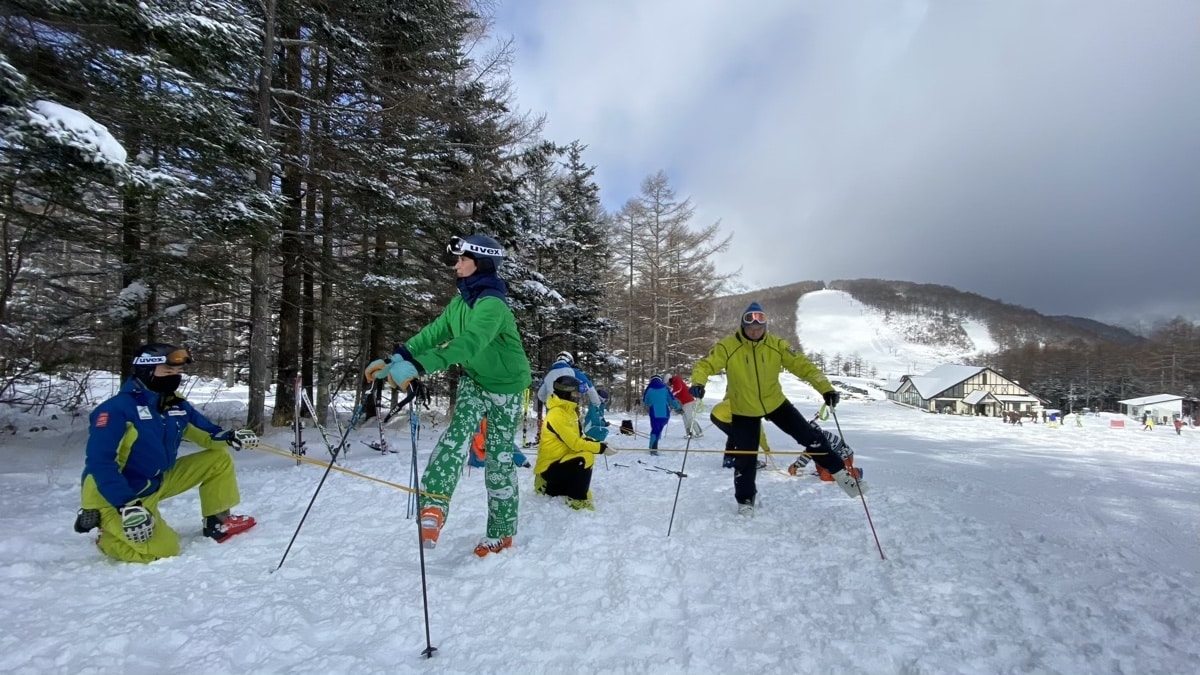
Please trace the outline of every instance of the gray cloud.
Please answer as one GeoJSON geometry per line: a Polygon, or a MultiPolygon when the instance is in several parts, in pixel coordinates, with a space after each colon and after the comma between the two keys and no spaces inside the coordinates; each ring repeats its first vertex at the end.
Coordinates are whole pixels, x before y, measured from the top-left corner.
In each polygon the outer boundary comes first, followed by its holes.
{"type": "Polygon", "coordinates": [[[1200,4],[1191,0],[935,0],[834,2],[690,0],[558,2],[516,4],[516,22],[502,21],[500,28],[537,41],[538,48],[519,52],[514,72],[520,104],[549,113],[549,137],[585,141],[610,205],[633,195],[641,177],[666,167],[680,194],[692,196],[704,222],[720,219],[736,236],[723,266],[744,268],[744,283],[766,286],[803,279],[874,277],[942,283],[1043,311],[1117,320],[1148,312],[1200,316],[1193,262],[1200,247],[1200,4]]]}

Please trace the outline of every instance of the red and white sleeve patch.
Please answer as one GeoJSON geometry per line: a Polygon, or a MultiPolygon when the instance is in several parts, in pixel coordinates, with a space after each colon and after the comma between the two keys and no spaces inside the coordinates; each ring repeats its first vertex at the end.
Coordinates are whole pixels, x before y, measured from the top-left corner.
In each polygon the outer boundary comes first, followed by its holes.
{"type": "Polygon", "coordinates": [[[109,419],[109,412],[102,412],[97,416],[95,424],[96,428],[102,428],[107,426],[109,419]]]}

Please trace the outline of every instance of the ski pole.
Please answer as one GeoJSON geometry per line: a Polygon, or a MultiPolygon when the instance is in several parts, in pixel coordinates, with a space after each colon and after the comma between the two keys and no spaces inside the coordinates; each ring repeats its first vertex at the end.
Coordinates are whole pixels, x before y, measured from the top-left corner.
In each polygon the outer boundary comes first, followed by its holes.
{"type": "MultiPolygon", "coordinates": [[[[424,545],[421,536],[421,522],[419,517],[421,501],[421,495],[417,493],[412,493],[409,500],[410,505],[415,504],[413,508],[418,514],[417,523],[418,545],[421,581],[426,647],[421,653],[425,658],[430,659],[438,649],[431,644],[429,617],[429,610],[424,545]]],[[[417,450],[417,431],[418,425],[415,414],[416,404],[414,403],[410,410],[411,452],[411,472],[410,477],[413,482],[413,487],[416,488],[418,455],[417,450]]]]}
{"type": "MultiPolygon", "coordinates": [[[[416,447],[417,437],[419,426],[417,404],[414,402],[409,411],[409,419],[410,433],[413,449],[413,456],[410,471],[410,485],[414,490],[417,489],[417,470],[416,447]]],[[[417,511],[417,499],[416,495],[410,493],[407,503],[406,519],[411,518],[417,511]]]]}
{"type": "Polygon", "coordinates": [[[324,473],[321,478],[299,523],[278,565],[274,571],[280,569],[284,563],[324,483],[331,472],[339,451],[345,445],[348,435],[358,421],[363,411],[365,400],[365,396],[358,405],[347,428],[340,441],[339,445],[335,448],[324,473]]]}
{"type": "Polygon", "coordinates": [[[673,521],[676,510],[677,503],[680,492],[682,481],[686,476],[684,472],[688,455],[688,450],[690,447],[691,437],[689,436],[686,443],[681,467],[677,475],[678,481],[669,524],[667,535],[669,537],[672,531],[673,521]]]}
{"type": "Polygon", "coordinates": [[[302,422],[301,418],[302,412],[302,374],[297,374],[294,380],[295,393],[294,408],[294,439],[292,445],[292,451],[296,459],[296,467],[301,465],[300,457],[305,455],[305,445],[302,432],[302,422]]]}
{"type": "Polygon", "coordinates": [[[385,421],[382,409],[382,396],[385,383],[381,380],[376,380],[373,390],[373,394],[376,402],[376,415],[379,438],[379,450],[382,454],[386,454],[390,451],[385,434],[384,423],[385,421]]]}
{"type": "MultiPolygon", "coordinates": [[[[853,477],[855,482],[855,487],[858,488],[860,499],[864,508],[869,525],[882,560],[887,560],[883,551],[872,520],[863,494],[861,488],[859,488],[857,474],[853,471],[848,471],[849,475],[853,477]]],[[[833,408],[829,408],[838,431],[838,434],[844,441],[845,437],[840,425],[836,412],[833,408]]]]}

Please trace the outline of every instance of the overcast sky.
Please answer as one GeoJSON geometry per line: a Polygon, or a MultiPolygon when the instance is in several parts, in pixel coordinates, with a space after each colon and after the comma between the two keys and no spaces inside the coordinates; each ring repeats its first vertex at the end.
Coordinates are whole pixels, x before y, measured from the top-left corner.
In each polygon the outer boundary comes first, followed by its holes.
{"type": "Polygon", "coordinates": [[[1138,314],[1200,314],[1200,0],[504,0],[497,10],[497,33],[516,37],[517,51],[513,72],[520,107],[547,115],[546,138],[587,143],[607,207],[615,209],[635,194],[642,179],[663,168],[680,195],[692,197],[700,222],[722,221],[735,240],[721,267],[743,269],[742,284],[754,288],[805,280],[873,277],[945,284],[1051,314],[1065,313],[1116,321],[1138,314]]]}

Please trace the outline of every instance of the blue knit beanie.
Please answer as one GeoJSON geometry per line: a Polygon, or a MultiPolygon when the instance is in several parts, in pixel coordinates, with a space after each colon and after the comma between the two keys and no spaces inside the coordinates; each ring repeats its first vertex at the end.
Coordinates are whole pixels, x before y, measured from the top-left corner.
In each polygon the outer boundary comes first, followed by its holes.
{"type": "Polygon", "coordinates": [[[746,321],[746,315],[752,312],[756,312],[763,313],[764,317],[763,325],[765,325],[765,314],[760,304],[756,302],[752,302],[744,311],[741,320],[741,325],[743,328],[754,323],[746,321]]]}

